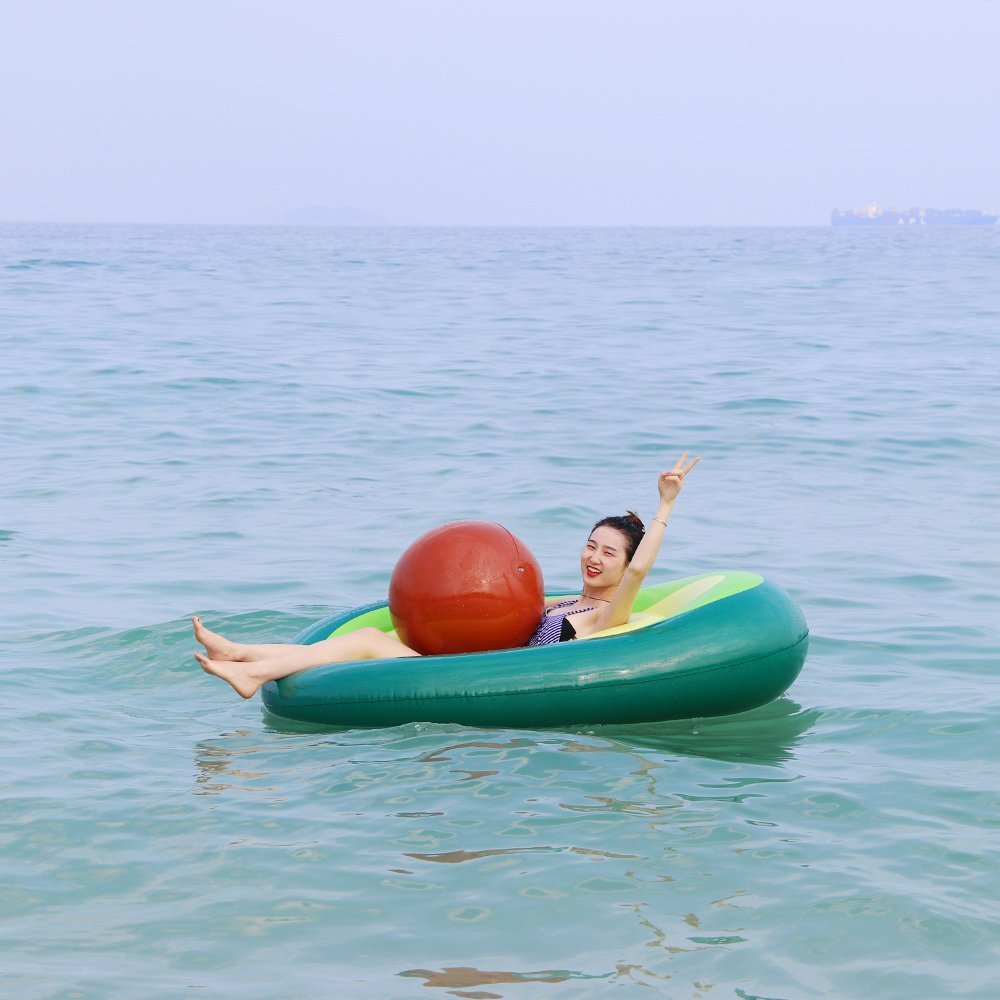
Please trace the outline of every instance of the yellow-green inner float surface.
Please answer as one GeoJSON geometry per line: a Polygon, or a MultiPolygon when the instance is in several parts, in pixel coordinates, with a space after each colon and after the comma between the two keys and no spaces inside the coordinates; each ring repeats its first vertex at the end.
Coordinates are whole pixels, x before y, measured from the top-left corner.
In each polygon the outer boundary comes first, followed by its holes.
{"type": "MultiPolygon", "coordinates": [[[[721,571],[645,587],[638,593],[631,622],[578,641],[489,652],[341,663],[310,669],[264,686],[261,695],[268,712],[290,719],[347,727],[381,727],[420,721],[495,727],[544,728],[583,724],[640,722],[723,715],[749,710],[772,700],[786,691],[801,670],[808,644],[808,629],[801,611],[784,591],[754,573],[721,571]]],[[[367,626],[393,631],[387,604],[379,603],[328,617],[305,630],[295,641],[307,644],[367,626]]]]}

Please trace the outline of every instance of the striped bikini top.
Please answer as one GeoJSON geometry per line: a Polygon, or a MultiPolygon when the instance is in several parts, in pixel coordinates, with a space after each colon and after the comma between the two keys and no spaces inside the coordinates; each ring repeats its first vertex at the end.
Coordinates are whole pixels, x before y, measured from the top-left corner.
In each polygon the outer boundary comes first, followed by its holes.
{"type": "Polygon", "coordinates": [[[550,613],[573,603],[576,599],[572,598],[549,608],[543,616],[537,630],[528,642],[527,646],[538,646],[573,640],[577,636],[572,624],[567,620],[570,615],[595,609],[591,607],[580,608],[555,614],[550,613]]]}

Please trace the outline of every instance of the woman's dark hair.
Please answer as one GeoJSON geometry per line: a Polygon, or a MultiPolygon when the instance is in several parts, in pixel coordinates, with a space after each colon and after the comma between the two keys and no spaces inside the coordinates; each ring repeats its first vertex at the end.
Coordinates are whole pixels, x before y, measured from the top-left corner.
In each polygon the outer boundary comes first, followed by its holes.
{"type": "Polygon", "coordinates": [[[628,510],[624,516],[608,516],[598,521],[591,531],[603,526],[611,527],[619,531],[626,537],[626,563],[631,562],[637,548],[645,533],[643,522],[634,511],[628,510]]]}

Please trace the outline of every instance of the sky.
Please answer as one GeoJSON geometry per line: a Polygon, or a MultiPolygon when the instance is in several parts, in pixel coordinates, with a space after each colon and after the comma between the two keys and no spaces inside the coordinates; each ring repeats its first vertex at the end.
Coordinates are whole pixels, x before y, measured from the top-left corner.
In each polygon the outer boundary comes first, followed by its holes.
{"type": "Polygon", "coordinates": [[[338,219],[376,220],[398,225],[824,225],[831,209],[863,206],[1000,208],[1000,0],[327,0],[0,0],[0,222],[280,224],[317,205],[338,219]]]}

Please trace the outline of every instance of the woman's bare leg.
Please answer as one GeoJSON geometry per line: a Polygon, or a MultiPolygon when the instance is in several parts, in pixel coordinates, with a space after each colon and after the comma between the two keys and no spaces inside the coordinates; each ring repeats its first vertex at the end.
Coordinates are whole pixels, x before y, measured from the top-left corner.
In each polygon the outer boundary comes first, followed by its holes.
{"type": "Polygon", "coordinates": [[[191,618],[196,640],[205,647],[209,659],[236,661],[243,662],[267,658],[271,656],[277,651],[294,644],[247,644],[235,642],[207,628],[199,617],[195,616],[191,618]]]}
{"type": "Polygon", "coordinates": [[[267,681],[276,680],[307,669],[325,664],[381,658],[415,657],[421,655],[377,628],[367,627],[351,633],[329,638],[313,644],[276,644],[257,646],[230,645],[237,652],[252,650],[255,658],[237,660],[218,658],[210,654],[217,652],[226,652],[225,640],[213,633],[221,642],[204,643],[209,654],[196,653],[195,657],[204,670],[227,681],[242,698],[250,698],[267,681]]]}

